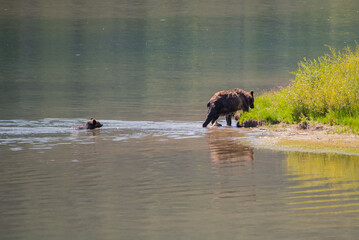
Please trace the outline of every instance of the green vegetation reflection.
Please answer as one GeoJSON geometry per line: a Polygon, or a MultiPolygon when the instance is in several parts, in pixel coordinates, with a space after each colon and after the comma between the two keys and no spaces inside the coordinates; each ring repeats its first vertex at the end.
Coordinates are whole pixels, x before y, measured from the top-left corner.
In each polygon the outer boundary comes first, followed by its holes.
{"type": "Polygon", "coordinates": [[[294,185],[289,187],[291,196],[287,198],[292,200],[287,204],[294,206],[294,210],[306,210],[305,214],[311,214],[315,210],[317,214],[325,214],[354,213],[359,211],[359,193],[358,189],[359,185],[359,157],[355,156],[334,154],[318,154],[298,152],[289,152],[286,161],[287,169],[291,177],[289,179],[294,185]]]}

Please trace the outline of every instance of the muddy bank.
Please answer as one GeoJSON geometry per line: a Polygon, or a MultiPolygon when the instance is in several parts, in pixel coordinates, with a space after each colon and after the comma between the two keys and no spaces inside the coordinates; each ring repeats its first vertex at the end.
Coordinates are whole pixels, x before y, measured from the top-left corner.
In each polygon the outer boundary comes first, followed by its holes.
{"type": "Polygon", "coordinates": [[[342,133],[343,131],[340,127],[325,125],[310,125],[304,130],[302,126],[291,124],[277,124],[279,125],[265,126],[260,126],[250,129],[254,132],[259,133],[259,137],[250,140],[250,144],[258,148],[266,148],[278,150],[299,151],[322,152],[330,152],[344,154],[359,155],[359,136],[351,133],[342,133]]]}

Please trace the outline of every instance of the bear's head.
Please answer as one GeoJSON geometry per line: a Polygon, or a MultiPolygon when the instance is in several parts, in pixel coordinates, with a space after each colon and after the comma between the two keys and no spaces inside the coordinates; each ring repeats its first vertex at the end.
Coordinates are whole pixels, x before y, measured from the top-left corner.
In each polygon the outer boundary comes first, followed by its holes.
{"type": "Polygon", "coordinates": [[[87,129],[91,129],[100,128],[103,126],[100,122],[93,118],[92,118],[87,122],[86,126],[87,124],[87,129]]]}
{"type": "Polygon", "coordinates": [[[253,110],[254,106],[254,91],[252,90],[250,91],[249,104],[250,108],[252,108],[253,110]]]}

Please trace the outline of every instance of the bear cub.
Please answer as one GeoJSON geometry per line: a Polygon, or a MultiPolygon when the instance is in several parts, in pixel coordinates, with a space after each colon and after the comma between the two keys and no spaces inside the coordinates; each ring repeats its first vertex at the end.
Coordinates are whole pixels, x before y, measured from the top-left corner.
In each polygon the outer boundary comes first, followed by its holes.
{"type": "Polygon", "coordinates": [[[93,118],[91,118],[86,124],[73,127],[77,130],[90,129],[101,128],[103,126],[100,122],[93,118]]]}
{"type": "Polygon", "coordinates": [[[226,116],[227,126],[231,126],[231,120],[234,115],[236,111],[243,110],[244,112],[248,112],[250,108],[254,108],[254,94],[253,90],[247,92],[238,88],[230,90],[226,90],[220,91],[214,94],[207,104],[208,112],[207,117],[204,123],[203,122],[203,127],[207,127],[207,125],[211,122],[212,125],[216,124],[218,127],[217,119],[221,116],[226,116]]]}

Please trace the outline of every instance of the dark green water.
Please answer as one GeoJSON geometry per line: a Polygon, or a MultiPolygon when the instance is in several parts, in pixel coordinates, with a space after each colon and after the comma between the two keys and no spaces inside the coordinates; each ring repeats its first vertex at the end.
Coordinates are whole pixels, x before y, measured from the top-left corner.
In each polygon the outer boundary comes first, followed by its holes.
{"type": "Polygon", "coordinates": [[[0,1],[0,239],[355,239],[358,235],[359,213],[359,157],[353,156],[260,150],[245,144],[247,138],[255,139],[261,137],[249,131],[235,128],[203,129],[201,126],[206,114],[206,103],[213,93],[219,90],[238,87],[258,93],[288,84],[299,61],[304,58],[315,58],[328,52],[327,45],[341,49],[348,45],[353,47],[359,38],[359,2],[353,0],[263,1],[68,1],[0,1]],[[99,119],[105,126],[95,131],[73,131],[71,126],[85,122],[90,116],[99,119]]]}
{"type": "Polygon", "coordinates": [[[355,1],[214,1],[207,3],[192,1],[160,1],[146,2],[86,1],[63,1],[56,3],[20,1],[16,4],[11,1],[1,1],[0,6],[0,47],[1,83],[0,98],[2,104],[1,119],[36,119],[50,117],[64,117],[69,118],[94,116],[105,119],[148,120],[202,120],[207,100],[218,90],[237,87],[258,92],[287,85],[292,77],[289,72],[296,70],[297,64],[303,57],[314,58],[328,52],[327,44],[341,49],[347,45],[353,45],[358,38],[359,4],[355,1]]]}

